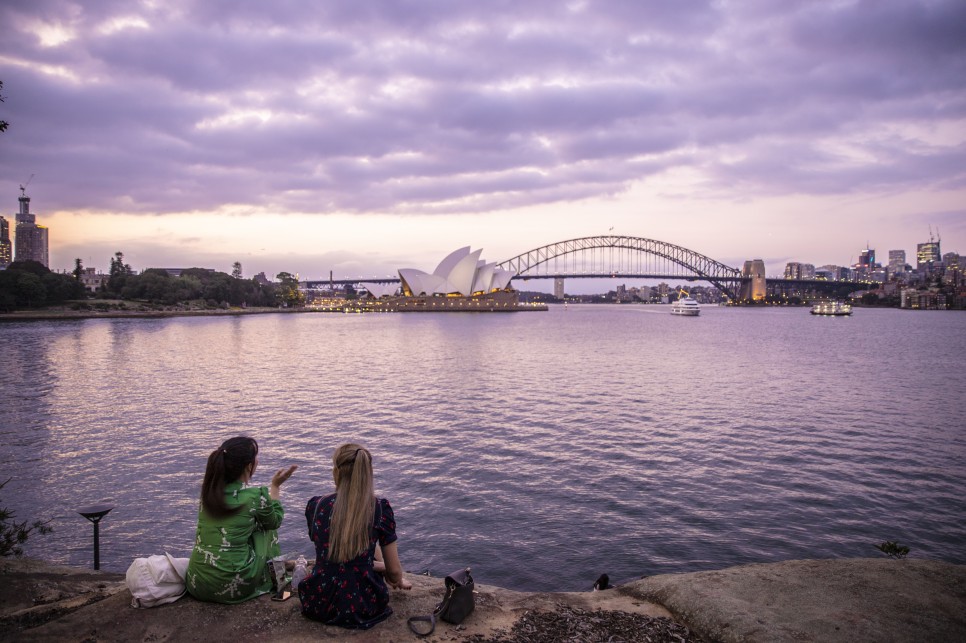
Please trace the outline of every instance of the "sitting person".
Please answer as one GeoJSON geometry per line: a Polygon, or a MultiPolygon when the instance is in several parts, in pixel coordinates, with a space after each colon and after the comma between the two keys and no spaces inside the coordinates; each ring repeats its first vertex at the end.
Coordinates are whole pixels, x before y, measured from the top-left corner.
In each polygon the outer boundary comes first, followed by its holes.
{"type": "Polygon", "coordinates": [[[297,465],[276,471],[269,487],[248,487],[258,464],[258,446],[254,438],[236,437],[226,441],[209,456],[202,487],[195,544],[190,557],[186,575],[187,592],[199,600],[222,603],[239,603],[271,591],[272,581],[266,562],[280,554],[276,530],[282,522],[284,511],[279,499],[281,486],[297,470],[297,465]]]}
{"type": "Polygon", "coordinates": [[[303,615],[326,624],[358,629],[367,629],[392,615],[386,581],[396,589],[411,589],[411,585],[404,577],[397,549],[394,514],[388,500],[375,498],[371,454],[358,444],[345,444],[336,449],[333,458],[333,475],[337,493],[314,497],[307,504],[306,515],[310,538],[315,543],[317,556],[314,568],[297,587],[303,615]],[[381,563],[377,561],[377,548],[381,550],[381,563]]]}

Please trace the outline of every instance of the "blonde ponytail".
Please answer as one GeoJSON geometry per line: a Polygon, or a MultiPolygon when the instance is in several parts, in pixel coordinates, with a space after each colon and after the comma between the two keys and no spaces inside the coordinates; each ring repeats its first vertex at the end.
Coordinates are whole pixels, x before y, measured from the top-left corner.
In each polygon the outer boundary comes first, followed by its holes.
{"type": "Polygon", "coordinates": [[[370,532],[374,516],[375,500],[371,454],[363,447],[357,444],[345,444],[337,448],[333,456],[333,475],[336,485],[336,498],[331,519],[328,557],[330,562],[346,562],[367,551],[370,541],[370,532]]]}

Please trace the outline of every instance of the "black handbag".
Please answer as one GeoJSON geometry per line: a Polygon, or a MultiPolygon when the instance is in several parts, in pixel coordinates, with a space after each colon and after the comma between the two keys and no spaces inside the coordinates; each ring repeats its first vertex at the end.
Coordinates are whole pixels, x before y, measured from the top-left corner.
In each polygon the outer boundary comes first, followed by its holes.
{"type": "Polygon", "coordinates": [[[468,567],[444,577],[445,593],[443,600],[437,605],[432,615],[410,617],[407,621],[411,630],[419,636],[428,636],[434,632],[437,617],[449,623],[460,624],[475,608],[473,592],[475,587],[470,568],[468,567]],[[415,628],[413,622],[430,622],[430,629],[424,633],[415,628]]]}

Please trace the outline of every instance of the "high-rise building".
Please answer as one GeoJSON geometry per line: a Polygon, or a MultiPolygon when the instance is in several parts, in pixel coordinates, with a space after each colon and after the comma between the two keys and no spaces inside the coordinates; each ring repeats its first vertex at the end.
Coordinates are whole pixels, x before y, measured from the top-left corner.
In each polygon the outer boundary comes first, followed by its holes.
{"type": "Polygon", "coordinates": [[[851,277],[850,272],[850,268],[833,265],[824,265],[817,269],[816,274],[820,274],[829,280],[849,280],[851,277]]]}
{"type": "Polygon", "coordinates": [[[784,279],[793,279],[797,280],[808,279],[814,279],[816,276],[816,270],[814,264],[810,264],[795,262],[790,262],[786,264],[784,275],[784,279]]]}
{"type": "Polygon", "coordinates": [[[29,211],[30,198],[25,195],[25,188],[21,187],[22,194],[19,198],[20,209],[16,216],[15,257],[16,262],[32,260],[36,261],[49,268],[48,241],[48,229],[44,226],[36,224],[36,216],[29,211]]]}
{"type": "Polygon", "coordinates": [[[927,274],[931,273],[936,264],[941,262],[940,240],[931,238],[928,242],[917,244],[917,270],[927,274]]]}
{"type": "Polygon", "coordinates": [[[859,259],[857,263],[852,266],[855,271],[857,279],[869,279],[876,267],[875,256],[875,250],[868,247],[860,252],[859,259]]]}
{"type": "Polygon", "coordinates": [[[0,268],[3,268],[10,264],[12,260],[12,245],[9,236],[9,223],[4,217],[0,216],[0,268]]]}
{"type": "Polygon", "coordinates": [[[905,271],[906,259],[906,254],[904,250],[889,250],[888,276],[891,277],[901,274],[905,271]]]}
{"type": "Polygon", "coordinates": [[[563,300],[565,296],[564,285],[564,279],[559,277],[554,279],[554,298],[563,300]]]}

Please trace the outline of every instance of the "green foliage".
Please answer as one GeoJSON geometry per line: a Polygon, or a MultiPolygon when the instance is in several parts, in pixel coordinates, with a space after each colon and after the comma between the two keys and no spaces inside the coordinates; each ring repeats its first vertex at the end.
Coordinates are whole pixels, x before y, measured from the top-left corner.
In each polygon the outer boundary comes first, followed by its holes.
{"type": "MultiPolygon", "coordinates": [[[[35,531],[41,535],[53,532],[48,521],[35,521],[29,525],[27,521],[17,522],[15,513],[5,507],[0,507],[0,556],[22,556],[23,552],[22,545],[26,543],[31,533],[35,531]]],[[[11,480],[9,478],[0,485],[0,491],[11,480]]]]}
{"type": "Polygon", "coordinates": [[[146,301],[151,303],[172,306],[201,301],[207,306],[218,308],[248,306],[264,307],[277,305],[275,286],[262,286],[255,281],[236,278],[224,273],[198,268],[190,268],[182,271],[179,277],[173,277],[164,269],[149,269],[138,275],[133,275],[130,267],[123,263],[123,253],[117,252],[111,263],[112,276],[107,289],[123,299],[146,301]]]}
{"type": "Polygon", "coordinates": [[[12,262],[6,270],[0,271],[0,312],[7,312],[20,308],[33,308],[53,304],[59,304],[71,299],[86,298],[86,293],[82,283],[78,281],[70,274],[54,273],[36,261],[12,262]]]}
{"type": "Polygon", "coordinates": [[[133,272],[130,265],[123,263],[124,256],[122,252],[118,251],[110,261],[109,277],[107,285],[107,289],[114,293],[120,293],[126,284],[128,278],[133,272]]]}
{"type": "Polygon", "coordinates": [[[281,282],[277,288],[277,295],[280,304],[291,307],[304,306],[305,302],[305,296],[303,292],[299,291],[297,278],[287,272],[282,272],[275,276],[281,282]]]}
{"type": "Polygon", "coordinates": [[[874,546],[883,553],[892,558],[900,559],[906,556],[910,551],[909,547],[900,545],[894,541],[887,541],[874,546]]]}

